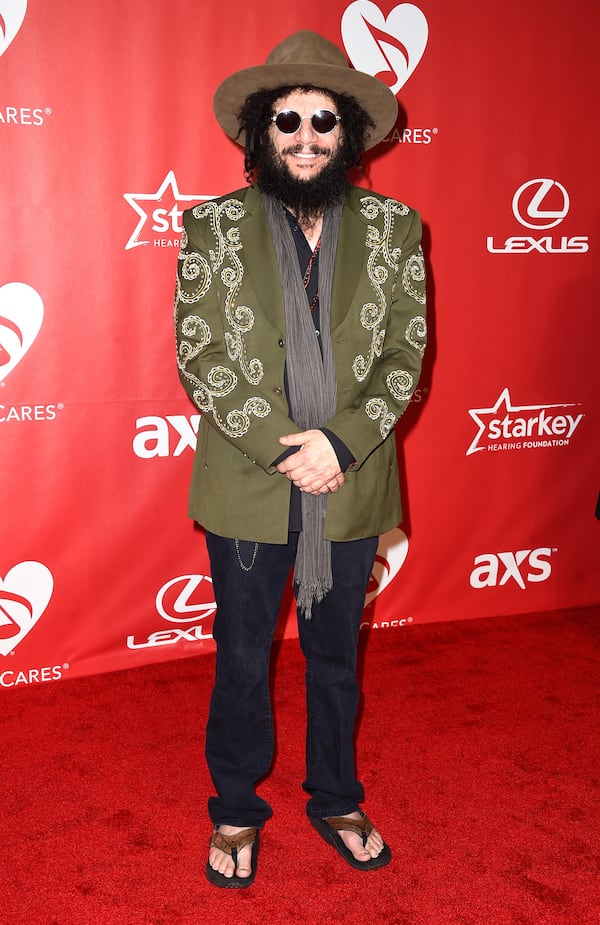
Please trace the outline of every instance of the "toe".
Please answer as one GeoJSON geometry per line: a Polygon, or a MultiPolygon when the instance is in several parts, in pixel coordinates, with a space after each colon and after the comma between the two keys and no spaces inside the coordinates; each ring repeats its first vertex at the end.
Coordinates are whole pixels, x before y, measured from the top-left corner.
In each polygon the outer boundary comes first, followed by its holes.
{"type": "Polygon", "coordinates": [[[363,846],[361,838],[356,833],[348,831],[340,830],[339,834],[345,844],[356,860],[361,861],[368,861],[372,856],[376,856],[379,852],[374,855],[368,850],[368,841],[366,846],[363,846]]]}
{"type": "Polygon", "coordinates": [[[234,866],[231,856],[216,848],[211,848],[209,855],[209,865],[217,872],[228,878],[232,877],[234,873],[234,866]]]}
{"type": "Polygon", "coordinates": [[[379,833],[373,831],[367,840],[365,848],[369,856],[373,858],[377,857],[381,852],[384,846],[384,842],[379,833]]]}
{"type": "Polygon", "coordinates": [[[250,876],[252,872],[251,865],[251,846],[247,846],[239,851],[237,867],[235,871],[236,875],[241,878],[246,878],[250,876]]]}

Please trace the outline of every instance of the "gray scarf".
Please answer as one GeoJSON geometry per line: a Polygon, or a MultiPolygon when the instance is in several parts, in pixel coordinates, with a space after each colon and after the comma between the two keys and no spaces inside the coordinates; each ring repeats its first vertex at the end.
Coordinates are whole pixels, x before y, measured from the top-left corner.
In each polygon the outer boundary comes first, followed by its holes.
{"type": "MultiPolygon", "coordinates": [[[[286,364],[289,390],[290,414],[295,423],[304,430],[321,428],[336,412],[336,375],[330,333],[330,315],[332,280],[342,209],[341,203],[327,210],[324,216],[319,259],[319,293],[321,350],[316,336],[300,271],[296,247],[282,204],[271,196],[262,194],[279,267],[284,297],[286,330],[286,364]]],[[[331,566],[331,545],[322,535],[329,494],[313,495],[301,492],[302,527],[297,550],[293,582],[297,585],[297,606],[307,619],[311,619],[313,603],[321,601],[333,585],[331,566]]]]}

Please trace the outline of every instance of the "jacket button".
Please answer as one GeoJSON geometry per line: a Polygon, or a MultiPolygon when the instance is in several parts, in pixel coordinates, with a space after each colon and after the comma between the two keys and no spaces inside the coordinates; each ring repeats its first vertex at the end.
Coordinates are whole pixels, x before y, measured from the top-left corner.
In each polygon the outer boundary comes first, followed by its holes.
{"type": "Polygon", "coordinates": [[[274,393],[274,394],[278,395],[278,396],[282,394],[282,390],[280,387],[276,387],[273,389],[274,393]]]}
{"type": "Polygon", "coordinates": [[[283,348],[285,344],[285,342],[283,338],[280,338],[278,342],[279,346],[283,348]]]}

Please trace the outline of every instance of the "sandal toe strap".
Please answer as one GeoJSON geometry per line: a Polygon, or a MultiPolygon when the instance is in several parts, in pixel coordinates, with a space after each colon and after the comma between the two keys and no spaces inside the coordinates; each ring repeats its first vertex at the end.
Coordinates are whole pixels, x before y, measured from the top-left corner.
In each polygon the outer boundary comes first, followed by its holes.
{"type": "Polygon", "coordinates": [[[364,845],[368,837],[374,829],[373,825],[367,816],[364,814],[360,819],[352,819],[343,816],[337,817],[326,817],[324,821],[336,832],[343,831],[349,831],[361,836],[364,845]]]}
{"type": "Polygon", "coordinates": [[[235,835],[224,835],[218,830],[213,831],[210,844],[220,850],[229,855],[233,855],[234,850],[236,853],[246,846],[254,843],[256,836],[256,828],[247,828],[235,835]]]}

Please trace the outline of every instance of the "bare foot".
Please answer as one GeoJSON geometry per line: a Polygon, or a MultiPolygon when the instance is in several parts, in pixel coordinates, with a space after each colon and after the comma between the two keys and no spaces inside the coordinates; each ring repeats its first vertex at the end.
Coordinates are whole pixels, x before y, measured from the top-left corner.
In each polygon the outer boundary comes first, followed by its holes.
{"type": "MultiPolygon", "coordinates": [[[[238,851],[237,864],[237,868],[234,864],[232,856],[212,845],[209,851],[209,864],[213,869],[227,878],[231,878],[235,875],[240,878],[246,878],[250,876],[252,872],[251,868],[252,846],[251,844],[244,847],[238,851]]],[[[236,835],[245,830],[246,827],[240,827],[225,825],[220,825],[218,831],[224,836],[229,836],[236,835]]]]}
{"type": "MultiPolygon", "coordinates": [[[[377,830],[373,829],[369,835],[365,846],[363,846],[361,837],[354,832],[349,831],[339,830],[338,833],[346,846],[356,859],[361,862],[368,861],[372,858],[378,857],[384,846],[384,842],[377,830]]],[[[346,818],[360,820],[362,817],[358,811],[353,813],[348,814],[346,818]]]]}

